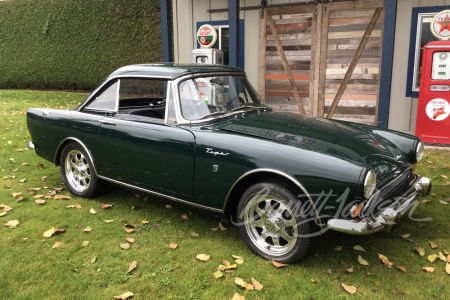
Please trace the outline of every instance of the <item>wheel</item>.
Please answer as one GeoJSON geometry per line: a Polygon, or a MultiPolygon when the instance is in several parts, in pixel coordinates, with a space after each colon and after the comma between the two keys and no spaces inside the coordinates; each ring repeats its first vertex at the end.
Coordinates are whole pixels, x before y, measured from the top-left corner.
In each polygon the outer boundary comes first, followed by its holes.
{"type": "Polygon", "coordinates": [[[310,243],[310,222],[304,218],[305,214],[302,211],[302,203],[289,188],[285,187],[277,183],[265,182],[253,185],[244,192],[239,202],[238,207],[237,219],[240,233],[248,247],[256,254],[266,259],[289,264],[296,263],[305,255],[310,243]]]}
{"type": "Polygon", "coordinates": [[[63,149],[60,159],[60,168],[63,180],[67,188],[72,194],[85,198],[91,198],[96,196],[99,192],[101,183],[97,177],[93,168],[93,165],[86,152],[78,143],[70,142],[63,149]]]}

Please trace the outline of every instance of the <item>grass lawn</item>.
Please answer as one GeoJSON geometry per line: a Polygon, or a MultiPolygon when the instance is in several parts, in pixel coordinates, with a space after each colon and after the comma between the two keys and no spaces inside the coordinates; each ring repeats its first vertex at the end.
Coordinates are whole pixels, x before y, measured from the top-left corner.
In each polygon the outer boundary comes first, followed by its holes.
{"type": "Polygon", "coordinates": [[[351,236],[330,231],[315,240],[315,245],[301,263],[279,268],[251,253],[242,240],[236,227],[226,224],[227,230],[218,230],[220,219],[161,200],[112,187],[103,196],[90,200],[74,197],[63,187],[59,168],[40,158],[33,151],[25,150],[30,137],[27,130],[25,114],[29,107],[73,108],[88,95],[79,93],[0,90],[0,175],[1,179],[0,203],[13,208],[0,218],[0,299],[109,299],[129,291],[135,294],[134,299],[230,299],[236,292],[248,299],[346,299],[363,297],[367,299],[448,299],[450,275],[446,273],[446,263],[439,258],[432,262],[427,259],[429,255],[450,252],[449,229],[450,204],[442,200],[450,198],[450,151],[427,151],[416,172],[433,179],[433,192],[415,211],[413,218],[432,217],[432,221],[415,221],[405,216],[392,233],[381,232],[370,236],[351,236]],[[225,273],[222,278],[216,279],[212,276],[224,258],[234,264],[233,255],[243,256],[244,260],[232,273],[225,273]],[[247,291],[234,283],[236,276],[250,283],[252,276],[265,287],[260,291],[247,291]],[[43,198],[53,188],[63,188],[58,195],[65,195],[71,198],[58,200],[43,198]],[[52,227],[66,231],[49,238],[43,237],[43,233],[52,227]],[[348,294],[339,283],[357,287],[356,295],[348,294]],[[19,225],[14,230],[2,225],[9,220],[19,220],[19,225]],[[390,268],[379,259],[378,253],[385,255],[394,265],[390,268]],[[208,262],[197,261],[196,256],[203,253],[211,256],[208,262]],[[129,250],[121,249],[120,244],[128,243],[125,238],[134,238],[129,250]],[[134,232],[128,234],[123,228],[125,224],[135,225],[134,232]],[[22,193],[23,200],[17,202],[11,193],[22,193]],[[129,264],[137,260],[137,268],[128,273],[129,264]],[[370,263],[366,267],[358,262],[359,255],[370,263]],[[425,254],[422,258],[413,247],[422,247],[425,254]],[[44,205],[36,205],[34,200],[46,200],[44,205]],[[360,245],[365,251],[353,250],[354,245],[360,245]],[[168,247],[172,241],[178,245],[175,250],[168,247]],[[433,267],[435,272],[425,272],[424,267],[433,267]],[[112,204],[111,208],[102,208],[101,203],[112,204]],[[81,209],[65,207],[69,205],[81,205],[81,209]],[[434,250],[430,245],[430,240],[438,245],[434,250]],[[53,248],[56,242],[62,242],[59,247],[53,248]],[[399,235],[410,234],[405,240],[399,235]],[[406,267],[406,273],[396,266],[406,267]],[[82,231],[90,226],[91,232],[82,231]],[[115,220],[109,224],[103,220],[115,220]],[[198,237],[193,237],[191,233],[198,233],[198,237]],[[81,245],[85,241],[90,243],[85,246],[81,245]]]}

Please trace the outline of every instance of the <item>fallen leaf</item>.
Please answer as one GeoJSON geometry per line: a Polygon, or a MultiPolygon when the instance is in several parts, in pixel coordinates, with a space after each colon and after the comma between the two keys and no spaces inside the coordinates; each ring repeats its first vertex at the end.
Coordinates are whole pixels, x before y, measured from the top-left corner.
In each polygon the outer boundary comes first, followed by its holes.
{"type": "Polygon", "coordinates": [[[422,228],[426,226],[427,225],[423,223],[419,223],[418,226],[420,228],[422,228]]]}
{"type": "Polygon", "coordinates": [[[223,265],[227,268],[231,265],[230,262],[225,259],[222,260],[223,265]]]}
{"type": "Polygon", "coordinates": [[[429,243],[432,249],[433,248],[434,249],[438,247],[438,246],[435,242],[429,241],[429,243]]]}
{"type": "Polygon", "coordinates": [[[232,269],[236,269],[237,268],[237,264],[233,264],[228,266],[227,265],[227,270],[232,269]]]}
{"type": "Polygon", "coordinates": [[[127,299],[133,296],[134,294],[131,292],[126,292],[126,293],[116,296],[113,297],[119,299],[123,300],[127,299]]]}
{"type": "Polygon", "coordinates": [[[358,245],[356,245],[352,248],[355,250],[360,251],[365,251],[365,249],[358,245]]]}
{"type": "Polygon", "coordinates": [[[45,195],[38,194],[40,195],[37,195],[33,196],[33,199],[38,199],[44,196],[45,195]]]}
{"type": "Polygon", "coordinates": [[[441,200],[439,200],[440,204],[444,205],[448,205],[449,203],[445,201],[441,200]]]}
{"type": "Polygon", "coordinates": [[[381,254],[378,254],[380,259],[382,260],[382,262],[390,268],[393,264],[393,263],[389,261],[387,257],[381,254]]]}
{"type": "Polygon", "coordinates": [[[273,260],[272,259],[272,264],[276,267],[278,268],[287,266],[289,264],[285,264],[277,262],[273,260]]]}
{"type": "Polygon", "coordinates": [[[448,177],[445,175],[441,174],[440,176],[443,178],[447,179],[448,177]]]}
{"type": "Polygon", "coordinates": [[[40,169],[43,169],[44,167],[45,166],[41,163],[40,163],[36,166],[40,169]]]}
{"type": "Polygon", "coordinates": [[[19,221],[17,220],[8,220],[10,221],[6,221],[4,224],[4,226],[8,227],[12,229],[17,227],[19,223],[19,221]]]}
{"type": "Polygon", "coordinates": [[[22,195],[22,192],[17,192],[19,193],[11,193],[11,195],[15,198],[16,198],[22,195]]]}
{"type": "Polygon", "coordinates": [[[396,267],[405,273],[407,273],[407,270],[405,266],[402,266],[396,265],[396,267]]]}
{"type": "Polygon", "coordinates": [[[125,240],[132,244],[136,241],[135,240],[134,238],[125,238],[125,240]]]}
{"type": "Polygon", "coordinates": [[[252,278],[251,277],[251,281],[255,289],[255,290],[260,291],[263,289],[263,285],[259,283],[256,279],[252,278]]]}
{"type": "Polygon", "coordinates": [[[52,249],[58,248],[63,244],[61,243],[63,242],[59,241],[57,242],[53,245],[52,249]]]}
{"type": "Polygon", "coordinates": [[[46,177],[48,176],[43,176],[40,178],[42,182],[43,181],[48,178],[46,177]]]}
{"type": "Polygon", "coordinates": [[[423,201],[422,199],[422,203],[428,203],[432,201],[428,199],[424,199],[423,201]]]}
{"type": "Polygon", "coordinates": [[[234,279],[235,284],[244,288],[246,288],[246,284],[247,285],[245,281],[241,278],[235,277],[235,281],[234,279]]]}
{"type": "Polygon", "coordinates": [[[187,220],[188,218],[187,214],[183,214],[181,217],[183,218],[181,219],[187,220]]]}
{"type": "Polygon", "coordinates": [[[344,247],[342,246],[336,246],[334,249],[334,251],[338,251],[338,252],[342,251],[344,247]]]}
{"type": "Polygon", "coordinates": [[[359,255],[358,258],[358,262],[363,265],[368,265],[370,264],[359,255]]]}
{"type": "Polygon", "coordinates": [[[198,260],[206,262],[207,261],[210,259],[210,255],[204,254],[198,254],[196,257],[198,260]]]}
{"type": "Polygon", "coordinates": [[[341,283],[341,285],[347,292],[351,294],[355,294],[357,290],[356,287],[352,286],[345,285],[344,283],[341,283]]]}
{"type": "Polygon", "coordinates": [[[332,274],[332,270],[330,269],[329,269],[325,272],[330,275],[332,274]]]}
{"type": "Polygon", "coordinates": [[[35,203],[38,205],[42,205],[46,203],[46,201],[44,200],[35,200],[35,203]]]}
{"type": "Polygon", "coordinates": [[[223,226],[221,222],[220,221],[219,226],[220,230],[222,231],[226,231],[227,229],[227,228],[223,226]]]}
{"type": "Polygon", "coordinates": [[[168,209],[171,209],[173,207],[170,205],[166,205],[164,206],[168,209]]]}
{"type": "Polygon", "coordinates": [[[26,182],[26,178],[23,178],[18,181],[21,183],[22,183],[26,182]]]}
{"type": "Polygon", "coordinates": [[[380,286],[380,282],[377,280],[376,279],[375,284],[376,286],[380,286]]]}
{"type": "Polygon", "coordinates": [[[353,273],[354,269],[353,271],[353,265],[352,267],[345,270],[345,271],[349,273],[353,273]]]}
{"type": "Polygon", "coordinates": [[[150,222],[146,220],[142,220],[141,223],[143,224],[147,224],[150,222]]]}
{"type": "Polygon", "coordinates": [[[421,268],[427,272],[434,272],[435,268],[429,267],[428,267],[421,268]]]}
{"type": "Polygon", "coordinates": [[[160,226],[160,224],[153,224],[153,228],[159,228],[160,226]]]}
{"type": "Polygon", "coordinates": [[[104,222],[109,224],[110,223],[114,222],[114,220],[104,220],[104,222]]]}
{"type": "Polygon", "coordinates": [[[450,275],[450,263],[447,263],[446,266],[446,270],[445,268],[446,272],[446,273],[450,275]]]}
{"type": "Polygon", "coordinates": [[[137,265],[137,261],[133,261],[129,266],[127,273],[128,273],[132,272],[135,268],[136,270],[137,265]]]}
{"type": "Polygon", "coordinates": [[[0,217],[2,217],[6,215],[8,213],[6,212],[1,212],[0,215],[0,217]]]}
{"type": "Polygon", "coordinates": [[[225,271],[226,270],[226,266],[224,265],[219,265],[218,268],[219,271],[225,271]]]}
{"type": "Polygon", "coordinates": [[[83,228],[83,232],[90,232],[91,231],[91,227],[87,226],[84,230],[83,228]]]}
{"type": "Polygon", "coordinates": [[[9,206],[5,205],[3,207],[3,211],[6,212],[10,211],[13,209],[9,206]]]}
{"type": "Polygon", "coordinates": [[[430,256],[429,254],[428,259],[431,263],[435,261],[439,256],[440,255],[434,254],[431,255],[430,256]]]}
{"type": "Polygon", "coordinates": [[[22,163],[22,166],[29,166],[31,164],[27,163],[22,163]]]}
{"type": "Polygon", "coordinates": [[[54,195],[54,200],[66,200],[70,199],[70,197],[65,195],[54,195]]]}
{"type": "Polygon", "coordinates": [[[192,235],[190,236],[197,238],[199,237],[199,234],[195,232],[194,232],[190,234],[192,235]]]}
{"type": "Polygon", "coordinates": [[[44,198],[47,199],[52,199],[52,196],[48,195],[45,195],[44,198]]]}
{"type": "MultiPolygon", "coordinates": [[[[90,210],[91,215],[92,214],[96,214],[98,212],[96,211],[92,208],[90,210]]],[[[55,197],[56,197],[56,196],[55,195],[55,197]]]]}
{"type": "Polygon", "coordinates": [[[433,164],[433,162],[431,161],[425,161],[429,164],[433,164]]]}
{"type": "Polygon", "coordinates": [[[60,187],[62,188],[51,188],[55,191],[60,191],[64,189],[65,188],[60,187]]]}
{"type": "Polygon", "coordinates": [[[135,229],[123,227],[124,230],[128,233],[132,233],[135,229]]]}
{"type": "Polygon", "coordinates": [[[178,245],[174,242],[171,242],[169,246],[171,249],[176,249],[178,245]]]}
{"type": "Polygon", "coordinates": [[[98,258],[94,257],[90,259],[92,260],[89,262],[94,263],[95,263],[97,259],[98,258]]]}
{"type": "Polygon", "coordinates": [[[218,228],[212,228],[209,230],[213,231],[216,231],[220,228],[216,227],[218,228]]]}
{"type": "Polygon", "coordinates": [[[89,242],[90,241],[83,241],[81,245],[84,247],[88,246],[89,242]]]}
{"type": "Polygon", "coordinates": [[[439,252],[439,258],[443,261],[445,262],[447,260],[445,256],[442,252],[439,252]]]}
{"type": "Polygon", "coordinates": [[[214,274],[214,278],[218,279],[219,278],[223,277],[223,273],[220,271],[216,271],[214,274]]]}
{"type": "Polygon", "coordinates": [[[108,208],[110,208],[114,205],[103,203],[101,203],[101,207],[105,209],[108,208]]]}
{"type": "Polygon", "coordinates": [[[240,295],[237,293],[235,293],[232,298],[229,299],[232,300],[245,300],[245,297],[240,295]]]}
{"type": "Polygon", "coordinates": [[[425,250],[423,248],[419,247],[414,247],[413,249],[421,256],[423,257],[425,254],[425,250]]]}
{"type": "Polygon", "coordinates": [[[231,256],[235,259],[242,259],[242,257],[241,256],[233,255],[231,256]]]}
{"type": "Polygon", "coordinates": [[[131,248],[129,247],[131,247],[129,243],[123,243],[125,244],[120,244],[120,248],[124,250],[127,250],[131,248]]]}
{"type": "Polygon", "coordinates": [[[80,209],[83,207],[80,205],[69,205],[65,207],[68,208],[75,208],[80,209]]]}
{"type": "Polygon", "coordinates": [[[243,264],[244,263],[243,259],[236,259],[235,262],[237,264],[243,264]]]}
{"type": "Polygon", "coordinates": [[[52,227],[52,228],[48,230],[43,233],[43,237],[49,238],[50,237],[54,235],[56,231],[54,227],[52,227]]]}

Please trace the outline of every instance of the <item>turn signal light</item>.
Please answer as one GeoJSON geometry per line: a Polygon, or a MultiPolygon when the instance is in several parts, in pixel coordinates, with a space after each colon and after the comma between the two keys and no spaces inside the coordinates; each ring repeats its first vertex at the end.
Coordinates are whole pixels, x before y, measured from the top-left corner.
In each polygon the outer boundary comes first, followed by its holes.
{"type": "Polygon", "coordinates": [[[354,205],[350,210],[352,217],[356,217],[359,216],[362,211],[364,207],[364,206],[362,203],[358,205],[354,205]]]}

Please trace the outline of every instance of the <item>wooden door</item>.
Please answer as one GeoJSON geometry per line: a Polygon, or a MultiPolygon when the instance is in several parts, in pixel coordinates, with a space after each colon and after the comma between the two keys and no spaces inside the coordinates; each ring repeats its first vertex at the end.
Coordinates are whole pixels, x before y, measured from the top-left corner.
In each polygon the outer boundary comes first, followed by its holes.
{"type": "Polygon", "coordinates": [[[304,113],[315,116],[326,117],[376,125],[382,40],[383,10],[384,0],[355,1],[335,2],[317,5],[317,14],[315,4],[269,8],[265,10],[264,18],[260,22],[260,61],[259,90],[264,91],[263,96],[267,104],[275,110],[304,113]]]}

